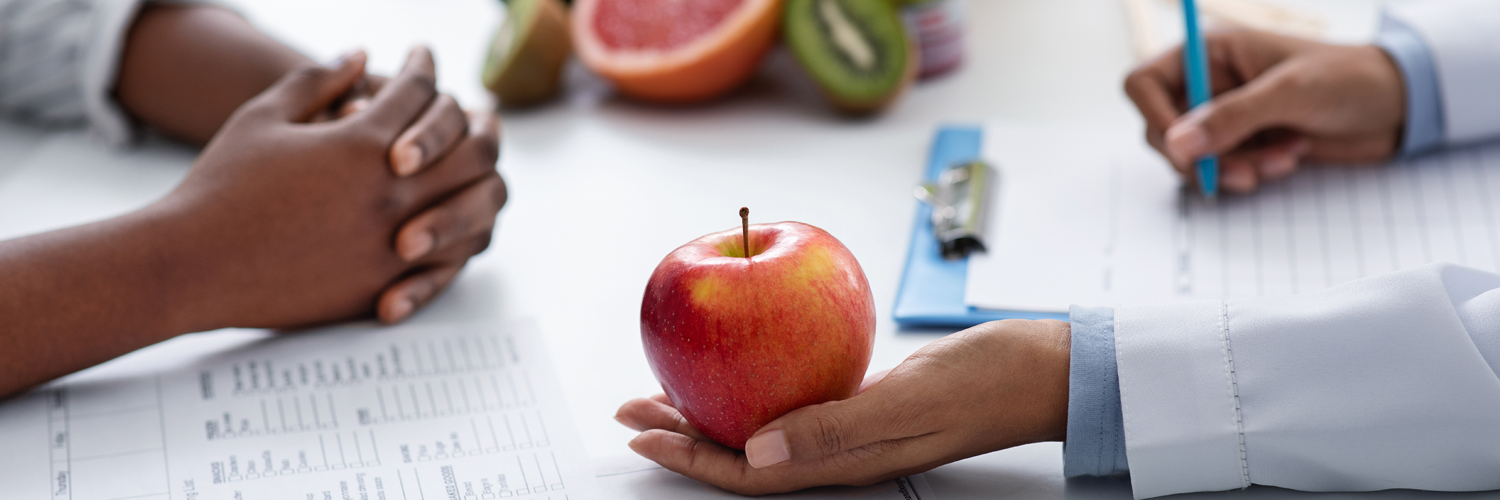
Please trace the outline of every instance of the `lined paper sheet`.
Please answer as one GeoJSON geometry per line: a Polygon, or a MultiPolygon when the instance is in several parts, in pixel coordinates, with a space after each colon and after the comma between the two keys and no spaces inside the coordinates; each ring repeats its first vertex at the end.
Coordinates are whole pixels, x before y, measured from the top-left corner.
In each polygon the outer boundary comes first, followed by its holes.
{"type": "Polygon", "coordinates": [[[0,482],[14,498],[87,500],[134,499],[226,500],[277,499],[467,499],[586,500],[598,498],[595,481],[540,340],[530,322],[501,325],[396,326],[387,328],[349,327],[273,337],[216,355],[184,367],[146,376],[54,384],[0,405],[0,482]]]}
{"type": "Polygon", "coordinates": [[[1440,261],[1493,271],[1500,270],[1500,144],[1480,145],[1382,166],[1310,168],[1247,196],[1224,196],[1212,203],[1184,189],[1164,161],[1133,135],[1096,129],[987,127],[984,154],[1001,170],[989,254],[970,259],[967,297],[971,306],[996,309],[1065,311],[1069,304],[1123,305],[1209,299],[1292,295],[1320,290],[1358,278],[1440,261]]]}

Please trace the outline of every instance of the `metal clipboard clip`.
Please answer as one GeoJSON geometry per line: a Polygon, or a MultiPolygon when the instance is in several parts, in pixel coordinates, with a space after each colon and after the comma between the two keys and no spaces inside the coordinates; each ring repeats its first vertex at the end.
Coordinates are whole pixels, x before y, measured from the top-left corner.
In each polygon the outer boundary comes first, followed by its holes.
{"type": "Polygon", "coordinates": [[[975,251],[984,252],[983,233],[984,221],[988,208],[991,185],[995,180],[995,172],[986,162],[976,160],[955,165],[943,171],[935,182],[917,186],[914,191],[915,197],[931,206],[931,222],[944,259],[957,260],[965,258],[975,251]]]}

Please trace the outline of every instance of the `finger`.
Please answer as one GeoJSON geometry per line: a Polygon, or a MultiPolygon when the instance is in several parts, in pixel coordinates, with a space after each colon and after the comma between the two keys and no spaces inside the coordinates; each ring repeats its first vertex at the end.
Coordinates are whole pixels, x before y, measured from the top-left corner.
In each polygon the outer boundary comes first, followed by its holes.
{"type": "Polygon", "coordinates": [[[919,420],[913,412],[915,405],[907,403],[906,388],[901,384],[876,384],[863,393],[846,400],[824,403],[795,410],[762,427],[745,444],[746,459],[756,468],[764,468],[780,464],[795,463],[800,464],[811,463],[877,442],[899,440],[924,433],[914,427],[919,420]]]}
{"type": "Polygon", "coordinates": [[[1223,157],[1220,162],[1220,187],[1227,191],[1237,193],[1246,193],[1253,192],[1258,186],[1259,180],[1254,163],[1243,157],[1223,157]]]}
{"type": "Polygon", "coordinates": [[[424,47],[418,47],[412,50],[401,72],[393,79],[381,88],[364,111],[363,119],[374,125],[379,134],[392,140],[418,118],[437,94],[435,86],[435,68],[430,51],[424,47]]]}
{"type": "Polygon", "coordinates": [[[342,119],[365,109],[371,104],[374,95],[378,93],[388,80],[385,76],[374,75],[365,75],[343,99],[333,114],[333,119],[342,119]]]}
{"type": "Polygon", "coordinates": [[[1262,148],[1256,160],[1256,168],[1260,178],[1264,180],[1277,180],[1289,176],[1296,171],[1303,157],[1311,150],[1312,142],[1308,138],[1299,136],[1278,144],[1262,148]]]}
{"type": "Polygon", "coordinates": [[[1127,95],[1135,105],[1146,122],[1148,133],[1148,141],[1153,135],[1160,136],[1184,111],[1177,106],[1184,91],[1181,50],[1180,46],[1159,56],[1133,71],[1125,80],[1124,87],[1127,95]]]}
{"type": "Polygon", "coordinates": [[[652,399],[639,398],[627,402],[620,408],[615,417],[618,422],[634,430],[641,432],[652,429],[661,429],[688,436],[696,440],[710,440],[694,427],[673,407],[652,399]]]}
{"type": "Polygon", "coordinates": [[[868,376],[863,381],[855,394],[861,394],[881,381],[890,373],[891,369],[885,369],[868,376]]]}
{"type": "Polygon", "coordinates": [[[636,453],[661,465],[665,468],[686,476],[715,485],[740,494],[754,495],[765,493],[747,490],[752,485],[751,476],[752,469],[743,454],[708,440],[698,440],[686,435],[659,429],[648,429],[627,443],[636,453]]]}
{"type": "Polygon", "coordinates": [[[786,492],[827,485],[868,485],[879,481],[927,470],[943,462],[932,440],[922,439],[874,443],[856,451],[793,467],[753,468],[744,455],[716,443],[661,429],[648,429],[628,443],[632,450],[674,472],[739,494],[751,496],[786,492]]]}
{"type": "Polygon", "coordinates": [[[300,67],[288,73],[247,105],[246,109],[263,110],[274,119],[291,122],[306,122],[328,107],[341,96],[347,93],[364,74],[366,55],[364,51],[356,51],[340,58],[328,68],[315,66],[300,67]]]}
{"type": "Polygon", "coordinates": [[[671,401],[667,395],[663,393],[659,393],[650,397],[651,400],[656,401],[668,406],[675,408],[675,403],[671,401]]]}
{"type": "Polygon", "coordinates": [[[416,310],[429,302],[448,286],[462,268],[462,261],[458,264],[441,266],[427,269],[401,280],[383,291],[377,303],[377,317],[384,323],[396,323],[406,319],[416,310]]]}
{"type": "Polygon", "coordinates": [[[447,196],[454,191],[487,175],[495,175],[495,167],[499,157],[499,118],[489,112],[472,113],[467,135],[462,142],[436,163],[407,178],[417,184],[416,191],[426,197],[428,204],[447,196]]]}
{"type": "Polygon", "coordinates": [[[1265,140],[1254,146],[1241,148],[1221,156],[1221,168],[1222,172],[1220,186],[1229,192],[1246,193],[1256,190],[1262,183],[1283,178],[1294,173],[1303,156],[1307,153],[1311,146],[1311,141],[1305,137],[1293,134],[1265,140]]]}
{"type": "Polygon", "coordinates": [[[1240,87],[1227,91],[1209,102],[1199,106],[1177,120],[1166,132],[1165,139],[1168,155],[1175,163],[1189,163],[1207,154],[1222,153],[1233,149],[1260,131],[1279,125],[1287,124],[1291,117],[1290,111],[1299,107],[1302,95],[1296,88],[1287,72],[1272,70],[1240,87]]]}
{"type": "Polygon", "coordinates": [[[492,173],[435,206],[410,219],[398,230],[395,246],[397,254],[408,262],[414,262],[430,254],[439,253],[464,245],[469,245],[467,257],[484,250],[494,226],[496,214],[506,202],[507,194],[505,183],[499,175],[492,173]],[[476,245],[478,240],[483,240],[484,245],[476,245]]]}
{"type": "Polygon", "coordinates": [[[390,163],[396,176],[403,177],[410,175],[446,154],[467,132],[468,118],[453,97],[445,93],[437,97],[418,120],[398,136],[390,151],[390,163]]]}

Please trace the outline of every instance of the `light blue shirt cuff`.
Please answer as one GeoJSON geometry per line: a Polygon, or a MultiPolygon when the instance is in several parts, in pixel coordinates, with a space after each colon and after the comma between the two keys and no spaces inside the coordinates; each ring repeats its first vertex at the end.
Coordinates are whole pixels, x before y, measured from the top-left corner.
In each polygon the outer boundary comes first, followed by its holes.
{"type": "Polygon", "coordinates": [[[1067,434],[1064,446],[1064,472],[1066,477],[1117,475],[1128,471],[1114,337],[1113,308],[1086,308],[1074,306],[1070,309],[1071,341],[1067,434]]]}
{"type": "Polygon", "coordinates": [[[1426,44],[1415,30],[1398,19],[1385,15],[1375,43],[1395,61],[1401,72],[1405,83],[1406,103],[1406,122],[1403,133],[1403,142],[1399,152],[1401,157],[1409,157],[1434,148],[1442,144],[1445,133],[1441,92],[1432,55],[1426,44]]]}

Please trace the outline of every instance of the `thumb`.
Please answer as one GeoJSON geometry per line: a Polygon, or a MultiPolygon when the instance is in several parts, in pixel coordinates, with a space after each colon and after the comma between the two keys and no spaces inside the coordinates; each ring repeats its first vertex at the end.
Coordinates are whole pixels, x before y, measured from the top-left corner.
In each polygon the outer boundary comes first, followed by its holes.
{"type": "Polygon", "coordinates": [[[328,67],[314,66],[304,66],[289,72],[263,93],[256,104],[276,119],[292,122],[306,122],[319,112],[328,108],[338,99],[346,94],[363,78],[367,55],[360,49],[342,57],[328,67]]]}
{"type": "Polygon", "coordinates": [[[746,460],[757,469],[788,462],[809,463],[878,441],[901,437],[892,435],[893,429],[888,429],[894,413],[876,407],[882,405],[870,396],[858,396],[847,400],[830,402],[798,409],[764,426],[745,443],[746,460]]]}
{"type": "Polygon", "coordinates": [[[1285,123],[1293,118],[1292,112],[1298,108],[1304,95],[1289,84],[1290,76],[1287,72],[1270,71],[1242,86],[1223,93],[1179,118],[1165,133],[1165,144],[1168,155],[1175,164],[1183,165],[1209,154],[1221,154],[1234,149],[1243,142],[1262,130],[1285,123]]]}

